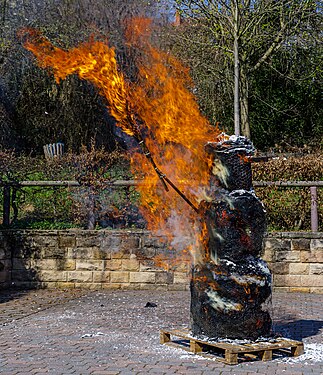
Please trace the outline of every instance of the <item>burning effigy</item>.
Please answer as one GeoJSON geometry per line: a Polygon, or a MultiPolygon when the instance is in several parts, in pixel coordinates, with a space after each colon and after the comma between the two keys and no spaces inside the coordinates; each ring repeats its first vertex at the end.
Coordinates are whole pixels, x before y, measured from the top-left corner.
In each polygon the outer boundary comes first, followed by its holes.
{"type": "Polygon", "coordinates": [[[255,339],[269,335],[271,331],[271,317],[265,307],[271,295],[271,274],[265,262],[260,258],[266,225],[265,212],[262,204],[256,196],[252,187],[251,158],[255,150],[251,142],[244,137],[228,137],[224,135],[221,141],[207,144],[206,151],[213,156],[212,178],[210,182],[210,189],[205,199],[200,203],[199,208],[201,215],[205,221],[205,254],[204,261],[193,266],[191,284],[191,303],[192,333],[196,336],[204,336],[215,339],[223,338],[238,339],[255,339]]]}
{"type": "Polygon", "coordinates": [[[252,144],[244,137],[232,138],[221,135],[217,127],[211,125],[200,112],[194,96],[189,88],[192,84],[187,69],[171,55],[153,48],[142,35],[147,36],[149,21],[141,19],[130,22],[129,43],[139,43],[144,52],[142,60],[137,63],[138,76],[135,82],[127,79],[118,66],[115,50],[106,43],[93,39],[69,50],[64,50],[55,46],[36,30],[24,31],[25,47],[34,54],[40,67],[48,69],[54,74],[57,84],[69,75],[74,74],[94,84],[107,102],[108,110],[123,131],[137,140],[138,148],[131,154],[131,164],[134,175],[144,179],[144,183],[139,185],[141,209],[151,230],[165,235],[180,262],[182,253],[190,253],[192,258],[191,302],[192,330],[194,335],[202,335],[212,338],[255,338],[269,334],[271,326],[270,315],[262,307],[271,295],[271,276],[265,262],[260,259],[262,240],[265,229],[265,217],[262,205],[253,192],[251,178],[250,157],[254,150],[252,144]]]}

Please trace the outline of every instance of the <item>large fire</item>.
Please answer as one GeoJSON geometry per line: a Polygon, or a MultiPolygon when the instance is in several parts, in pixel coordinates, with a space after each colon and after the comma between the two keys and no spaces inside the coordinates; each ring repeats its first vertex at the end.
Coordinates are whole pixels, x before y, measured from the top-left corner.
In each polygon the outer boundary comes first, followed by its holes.
{"type": "MultiPolygon", "coordinates": [[[[131,83],[119,69],[114,48],[100,41],[91,40],[67,51],[54,46],[36,30],[28,30],[25,34],[26,38],[25,47],[35,55],[39,66],[50,69],[58,83],[69,75],[76,74],[82,79],[92,82],[106,99],[110,113],[116,120],[118,126],[127,134],[144,141],[159,170],[167,176],[189,200],[193,207],[198,207],[200,201],[204,199],[209,180],[211,160],[206,159],[204,147],[208,141],[215,140],[219,132],[201,114],[195,99],[189,88],[192,83],[187,69],[174,57],[153,47],[149,42],[149,21],[142,19],[130,21],[128,31],[128,43],[141,48],[143,57],[137,62],[138,76],[136,83],[131,83]]],[[[169,237],[174,249],[186,252],[194,249],[193,258],[198,262],[202,256],[197,249],[203,249],[203,226],[196,211],[189,206],[174,189],[165,189],[160,178],[145,155],[138,150],[132,157],[132,167],[134,175],[144,179],[145,183],[139,186],[141,205],[150,230],[157,231],[169,237]]]]}
{"type": "Polygon", "coordinates": [[[221,338],[257,339],[270,333],[271,325],[270,314],[263,308],[271,296],[271,274],[265,262],[260,258],[266,225],[265,214],[262,204],[255,195],[252,188],[251,157],[255,151],[251,142],[244,137],[233,137],[219,136],[217,128],[211,126],[200,113],[196,102],[188,87],[192,84],[187,69],[172,56],[149,45],[149,21],[141,19],[130,22],[128,31],[129,45],[141,49],[141,57],[137,64],[138,76],[134,84],[127,79],[118,66],[115,51],[105,43],[92,40],[68,51],[57,48],[37,32],[27,32],[26,48],[34,53],[40,66],[52,70],[57,82],[71,74],[76,74],[81,78],[92,82],[106,99],[109,110],[123,131],[138,140],[138,148],[132,158],[133,174],[146,182],[139,186],[141,205],[150,230],[166,235],[175,251],[172,259],[166,259],[161,253],[155,260],[155,264],[169,269],[189,253],[193,256],[191,286],[191,303],[192,335],[201,335],[216,339],[221,338]]]}

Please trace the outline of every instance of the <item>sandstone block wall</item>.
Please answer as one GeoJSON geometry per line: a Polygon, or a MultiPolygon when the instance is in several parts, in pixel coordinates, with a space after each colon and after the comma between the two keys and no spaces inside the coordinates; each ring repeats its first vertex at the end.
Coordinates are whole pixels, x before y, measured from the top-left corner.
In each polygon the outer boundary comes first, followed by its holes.
{"type": "Polygon", "coordinates": [[[270,268],[273,274],[273,280],[274,290],[319,293],[323,293],[323,233],[296,232],[272,233],[265,239],[265,251],[263,259],[267,261],[270,268]]]}
{"type": "Polygon", "coordinates": [[[188,288],[190,261],[188,257],[184,257],[177,265],[170,264],[168,259],[170,252],[161,237],[151,236],[149,232],[140,230],[126,231],[86,231],[80,230],[58,231],[25,230],[21,231],[9,230],[0,232],[0,289],[11,286],[22,287],[33,287],[84,288],[99,289],[103,288],[114,289],[147,289],[170,290],[184,290],[188,288]],[[156,266],[161,262],[165,264],[164,269],[156,266]],[[154,259],[158,253],[158,261],[154,259]]]}
{"type": "MultiPolygon", "coordinates": [[[[189,288],[190,259],[184,256],[177,264],[173,261],[178,255],[171,252],[161,237],[151,235],[148,231],[138,230],[103,230],[99,231],[67,230],[56,231],[24,230],[0,230],[0,288],[6,288],[10,286],[23,287],[42,287],[107,289],[147,289],[170,290],[185,290],[189,288]],[[163,263],[164,269],[158,266],[163,263]]],[[[295,232],[287,233],[270,233],[266,238],[264,244],[264,257],[273,273],[274,290],[323,293],[323,233],[295,232]]]]}

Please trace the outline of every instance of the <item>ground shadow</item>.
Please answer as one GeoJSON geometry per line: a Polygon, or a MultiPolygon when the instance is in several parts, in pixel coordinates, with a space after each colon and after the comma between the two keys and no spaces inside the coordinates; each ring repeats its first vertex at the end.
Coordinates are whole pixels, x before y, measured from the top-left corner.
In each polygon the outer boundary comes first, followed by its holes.
{"type": "Polygon", "coordinates": [[[280,336],[296,340],[301,340],[305,338],[317,335],[323,327],[323,320],[311,320],[301,319],[299,320],[287,321],[274,323],[273,328],[274,332],[280,336]]]}
{"type": "Polygon", "coordinates": [[[34,289],[39,286],[39,279],[37,269],[35,269],[29,261],[33,258],[39,258],[41,249],[41,247],[35,248],[34,242],[32,238],[28,238],[23,232],[8,230],[0,231],[0,245],[1,249],[0,268],[0,304],[17,299],[26,294],[26,290],[34,289]]]}
{"type": "Polygon", "coordinates": [[[0,304],[8,302],[12,300],[18,299],[27,294],[31,288],[30,289],[24,288],[19,289],[15,288],[10,288],[6,289],[0,289],[0,304]]]}

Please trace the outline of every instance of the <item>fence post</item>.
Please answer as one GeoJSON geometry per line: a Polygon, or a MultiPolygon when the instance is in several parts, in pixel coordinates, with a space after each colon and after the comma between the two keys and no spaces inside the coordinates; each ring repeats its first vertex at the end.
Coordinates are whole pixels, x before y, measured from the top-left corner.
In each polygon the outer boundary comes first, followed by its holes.
{"type": "Polygon", "coordinates": [[[3,222],[4,226],[9,226],[10,224],[10,203],[11,193],[11,189],[9,185],[4,185],[3,190],[3,222]]]}
{"type": "Polygon", "coordinates": [[[317,188],[316,186],[314,187],[310,187],[311,197],[311,228],[312,232],[314,232],[318,231],[318,211],[317,192],[317,188]]]}

